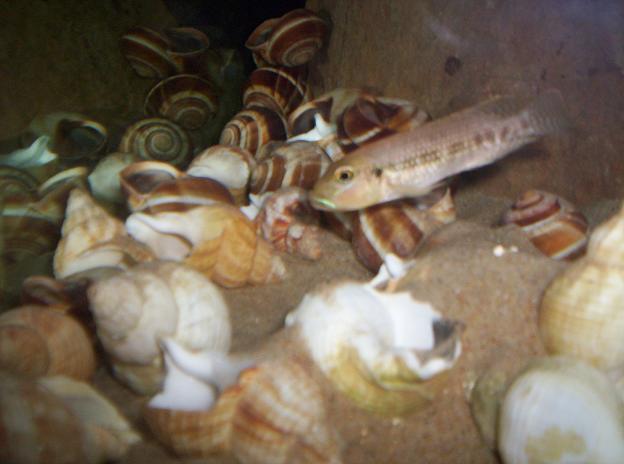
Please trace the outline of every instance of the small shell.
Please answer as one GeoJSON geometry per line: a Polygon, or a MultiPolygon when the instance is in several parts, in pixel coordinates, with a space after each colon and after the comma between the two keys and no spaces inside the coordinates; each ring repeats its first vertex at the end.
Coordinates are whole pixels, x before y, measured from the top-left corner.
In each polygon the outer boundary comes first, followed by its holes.
{"type": "Polygon", "coordinates": [[[521,374],[517,377],[507,392],[502,405],[499,420],[498,447],[505,464],[515,464],[544,462],[553,463],[611,463],[624,462],[624,404],[616,389],[605,374],[590,366],[570,358],[555,357],[536,360],[521,374]]]}
{"type": "Polygon", "coordinates": [[[210,40],[204,33],[197,29],[190,27],[176,27],[163,30],[168,40],[167,54],[176,66],[177,73],[192,74],[198,74],[204,71],[203,66],[203,61],[205,57],[205,53],[208,49],[210,45],[210,40]]]}
{"type": "Polygon", "coordinates": [[[346,395],[360,407],[381,415],[396,415],[423,408],[432,400],[441,383],[432,378],[452,367],[461,353],[460,325],[441,316],[430,304],[413,299],[408,293],[384,293],[362,284],[345,282],[337,285],[323,287],[305,296],[301,303],[286,319],[287,325],[297,325],[304,343],[316,363],[337,389],[346,395]]]}
{"type": "Polygon", "coordinates": [[[175,167],[168,163],[156,161],[138,161],[127,166],[119,172],[119,179],[121,191],[126,198],[130,210],[134,210],[144,203],[148,195],[160,184],[180,177],[184,174],[175,167]]]}
{"type": "Polygon", "coordinates": [[[176,166],[185,165],[190,158],[192,153],[191,140],[187,132],[175,122],[162,118],[147,118],[138,121],[127,128],[123,135],[118,148],[119,152],[136,153],[141,159],[167,162],[176,166]]]}
{"type": "Polygon", "coordinates": [[[281,17],[267,20],[262,23],[254,30],[245,43],[246,47],[266,62],[286,66],[298,66],[309,62],[323,45],[328,28],[324,20],[314,13],[306,9],[295,9],[281,17]]]}
{"type": "Polygon", "coordinates": [[[317,181],[324,173],[331,163],[331,160],[317,144],[312,142],[299,141],[295,142],[275,142],[265,145],[257,156],[257,164],[252,173],[250,183],[250,193],[258,194],[288,186],[296,186],[306,189],[311,189],[317,181]]]}
{"type": "Polygon", "coordinates": [[[128,422],[109,401],[87,384],[59,376],[42,378],[35,382],[4,374],[0,379],[0,427],[3,432],[0,436],[0,461],[13,463],[50,464],[81,463],[94,464],[120,460],[132,444],[140,441],[140,436],[133,430],[128,422]]]}
{"type": "Polygon", "coordinates": [[[129,165],[139,160],[138,155],[133,153],[112,152],[100,160],[88,177],[88,181],[91,193],[96,200],[116,205],[122,204],[126,201],[121,189],[119,173],[129,165]]]}
{"type": "Polygon", "coordinates": [[[295,186],[278,190],[265,199],[259,213],[254,220],[258,227],[260,235],[279,250],[300,255],[310,259],[319,259],[321,255],[320,228],[309,222],[318,222],[318,213],[309,204],[305,191],[295,186]]]}
{"type": "Polygon", "coordinates": [[[10,153],[0,155],[0,166],[6,166],[27,171],[38,180],[42,182],[57,171],[59,163],[57,154],[50,150],[50,137],[46,135],[42,135],[34,141],[28,147],[14,151],[10,153]]]}
{"type": "Polygon", "coordinates": [[[220,144],[238,146],[249,151],[255,156],[262,146],[273,140],[285,140],[288,134],[285,120],[281,113],[268,108],[258,106],[254,106],[243,110],[238,113],[226,124],[221,133],[219,141],[220,144]]]}
{"type": "Polygon", "coordinates": [[[70,192],[75,188],[87,190],[87,176],[89,171],[87,167],[83,166],[77,166],[60,172],[51,177],[37,188],[37,193],[40,198],[35,207],[36,210],[61,223],[65,214],[67,202],[70,192]]]}
{"type": "Polygon", "coordinates": [[[62,236],[54,255],[54,273],[57,278],[62,278],[83,272],[92,271],[104,268],[125,269],[139,262],[151,260],[153,256],[147,248],[131,239],[126,233],[123,223],[94,202],[89,194],[79,189],[74,189],[70,194],[67,206],[66,217],[61,230],[62,236]]]}
{"type": "Polygon", "coordinates": [[[158,391],[162,377],[162,361],[158,341],[159,337],[171,337],[188,349],[195,350],[210,350],[225,352],[229,350],[231,333],[228,308],[218,288],[201,274],[182,264],[161,261],[139,265],[126,271],[95,282],[87,291],[99,338],[106,352],[112,358],[115,375],[139,393],[146,394],[158,391]],[[138,377],[131,367],[139,369],[153,370],[154,376],[141,379],[143,383],[131,381],[138,377]]]}
{"type": "MultiPolygon", "coordinates": [[[[180,456],[207,457],[216,454],[232,454],[240,463],[275,464],[296,462],[336,464],[340,462],[340,451],[335,433],[327,421],[321,390],[308,373],[305,366],[296,359],[263,362],[242,372],[239,377],[225,383],[215,378],[216,374],[213,370],[218,364],[210,362],[211,353],[196,355],[179,350],[175,353],[168,350],[168,369],[165,391],[153,399],[145,412],[145,420],[158,439],[180,456]],[[224,389],[215,400],[214,386],[219,384],[224,389]],[[184,405],[180,404],[181,388],[185,394],[184,405]],[[193,358],[205,357],[193,363],[193,358]]],[[[228,360],[220,360],[219,364],[229,364],[233,374],[245,366],[228,360]]]]}
{"type": "Polygon", "coordinates": [[[72,318],[59,311],[40,306],[22,306],[3,313],[0,317],[0,369],[23,375],[36,377],[47,375],[66,375],[81,380],[88,380],[94,373],[96,366],[95,353],[90,338],[80,324],[72,318]]]}
{"type": "Polygon", "coordinates": [[[34,176],[27,171],[9,166],[0,166],[0,198],[6,199],[9,195],[16,195],[21,197],[25,197],[29,199],[34,199],[33,194],[36,190],[39,182],[34,176]]]}
{"type": "Polygon", "coordinates": [[[243,103],[244,107],[259,106],[266,107],[287,116],[306,99],[307,91],[307,73],[306,68],[262,67],[253,71],[243,91],[243,103]]]}
{"type": "Polygon", "coordinates": [[[624,298],[624,274],[622,266],[624,255],[621,248],[624,241],[624,209],[595,229],[590,238],[586,255],[576,261],[555,277],[546,289],[541,303],[539,319],[540,332],[546,349],[551,353],[573,356],[606,370],[618,370],[624,366],[624,313],[620,304],[624,298]]]}
{"type": "MultiPolygon", "coordinates": [[[[377,205],[358,211],[353,220],[352,229],[352,241],[355,252],[359,260],[370,270],[374,272],[378,271],[386,255],[392,253],[403,259],[413,257],[426,238],[432,233],[446,223],[454,220],[454,215],[441,222],[435,214],[436,207],[432,207],[433,211],[429,210],[421,210],[410,200],[399,200],[377,205]]],[[[440,203],[452,202],[449,191],[440,203]]]]}
{"type": "Polygon", "coordinates": [[[144,111],[147,116],[159,116],[171,119],[187,130],[197,130],[213,119],[218,110],[218,98],[212,85],[207,80],[194,75],[184,74],[170,77],[161,81],[152,88],[146,97],[144,111]]]}
{"type": "Polygon", "coordinates": [[[285,268],[279,256],[275,255],[269,243],[256,235],[255,225],[241,212],[235,207],[227,204],[216,204],[209,206],[201,206],[182,212],[164,212],[153,214],[133,213],[126,221],[126,229],[134,238],[148,245],[160,259],[181,260],[203,273],[219,284],[226,287],[238,287],[248,283],[253,284],[267,283],[282,280],[285,274],[285,268]]]}
{"type": "Polygon", "coordinates": [[[167,38],[158,32],[146,27],[137,26],[130,29],[121,37],[120,42],[121,51],[135,71],[141,77],[162,79],[177,72],[177,66],[170,55],[168,54],[169,42],[167,38]]]}
{"type": "Polygon", "coordinates": [[[501,221],[503,225],[513,223],[517,225],[527,234],[534,245],[547,256],[557,259],[573,259],[582,255],[585,251],[588,239],[588,222],[582,213],[566,200],[548,192],[537,190],[529,190],[522,194],[503,215],[501,221]]]}
{"type": "Polygon", "coordinates": [[[105,152],[108,141],[108,130],[100,123],[82,114],[62,112],[55,112],[36,117],[29,125],[26,135],[37,137],[44,135],[50,137],[50,150],[58,155],[60,164],[70,165],[81,163],[86,159],[96,158],[105,152]]]}
{"type": "Polygon", "coordinates": [[[222,145],[213,145],[202,152],[194,158],[186,171],[187,175],[195,177],[210,178],[219,182],[228,189],[234,198],[237,204],[242,205],[247,204],[247,196],[248,182],[255,164],[256,164],[252,154],[247,150],[238,147],[222,145]]]}

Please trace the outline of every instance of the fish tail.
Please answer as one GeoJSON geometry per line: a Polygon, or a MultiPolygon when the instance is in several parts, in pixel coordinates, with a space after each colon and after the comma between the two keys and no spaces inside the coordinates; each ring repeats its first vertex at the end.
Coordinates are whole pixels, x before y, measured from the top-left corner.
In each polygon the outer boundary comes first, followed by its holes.
{"type": "Polygon", "coordinates": [[[555,89],[551,89],[538,97],[524,110],[522,117],[526,118],[528,126],[535,136],[541,136],[566,130],[572,127],[563,97],[560,91],[555,89]]]}

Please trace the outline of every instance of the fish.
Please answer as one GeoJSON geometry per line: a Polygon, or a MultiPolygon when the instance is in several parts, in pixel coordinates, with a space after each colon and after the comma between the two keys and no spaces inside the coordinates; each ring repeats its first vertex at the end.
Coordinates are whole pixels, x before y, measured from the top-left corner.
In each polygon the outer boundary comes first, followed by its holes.
{"type": "Polygon", "coordinates": [[[493,163],[521,147],[546,135],[567,129],[570,125],[562,95],[558,90],[552,89],[531,100],[510,96],[501,96],[462,110],[404,132],[397,133],[363,146],[344,158],[331,164],[309,193],[310,202],[316,209],[332,211],[351,211],[402,198],[423,196],[440,187],[448,177],[493,163]]]}

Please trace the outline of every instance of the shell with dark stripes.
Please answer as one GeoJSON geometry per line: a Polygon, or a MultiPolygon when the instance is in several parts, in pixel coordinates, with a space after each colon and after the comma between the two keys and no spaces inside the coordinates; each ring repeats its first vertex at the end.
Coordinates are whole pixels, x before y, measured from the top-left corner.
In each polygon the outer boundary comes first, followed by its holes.
{"type": "Polygon", "coordinates": [[[566,200],[552,193],[539,190],[528,190],[520,195],[508,210],[504,212],[501,221],[502,225],[513,223],[517,225],[527,234],[534,246],[547,256],[556,259],[573,259],[585,253],[588,237],[588,223],[586,218],[576,207],[566,200]]]}
{"type": "Polygon", "coordinates": [[[149,78],[157,78],[161,79],[176,73],[176,64],[168,54],[169,40],[158,32],[145,27],[133,27],[126,32],[120,39],[120,45],[121,51],[132,67],[139,76],[149,78]]]}
{"type": "Polygon", "coordinates": [[[322,48],[328,29],[326,22],[316,14],[306,9],[296,9],[281,17],[267,20],[260,24],[247,39],[245,46],[252,51],[257,62],[264,62],[286,66],[300,66],[311,60],[318,51],[322,48]]]}
{"type": "Polygon", "coordinates": [[[332,161],[316,143],[300,141],[298,142],[276,142],[266,145],[258,156],[258,163],[252,173],[250,183],[250,192],[254,194],[277,190],[281,187],[290,186],[296,186],[306,189],[311,189],[316,181],[321,177],[332,161]]]}
{"type": "Polygon", "coordinates": [[[231,145],[238,146],[247,150],[256,156],[260,148],[270,141],[279,140],[285,140],[288,134],[285,120],[281,113],[268,108],[257,106],[244,109],[238,113],[226,124],[221,133],[219,143],[223,145],[231,145]]]}
{"type": "Polygon", "coordinates": [[[252,72],[243,92],[243,104],[245,107],[256,106],[262,106],[281,112],[287,116],[306,99],[307,89],[307,71],[305,67],[289,68],[276,66],[278,67],[262,67],[257,69],[252,72]]]}
{"type": "Polygon", "coordinates": [[[122,137],[117,151],[129,153],[135,153],[143,159],[167,162],[177,166],[183,165],[187,163],[192,153],[192,144],[188,134],[179,124],[164,118],[146,118],[138,121],[127,128],[122,137]]]}

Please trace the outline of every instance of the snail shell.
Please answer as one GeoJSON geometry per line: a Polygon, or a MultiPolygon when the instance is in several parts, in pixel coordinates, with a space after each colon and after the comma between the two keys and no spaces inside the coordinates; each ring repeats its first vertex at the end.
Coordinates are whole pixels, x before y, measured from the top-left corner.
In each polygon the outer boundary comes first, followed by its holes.
{"type": "Polygon", "coordinates": [[[227,204],[219,203],[208,206],[201,206],[182,212],[162,212],[154,214],[133,213],[126,221],[126,228],[133,237],[149,246],[160,259],[182,260],[192,267],[199,270],[215,282],[226,287],[238,287],[248,283],[255,284],[274,282],[282,280],[285,274],[284,264],[273,251],[269,243],[257,236],[255,225],[241,212],[235,207],[227,204]]]}
{"type": "Polygon", "coordinates": [[[50,137],[46,135],[42,135],[34,141],[28,147],[16,150],[10,153],[0,155],[0,166],[8,166],[25,171],[36,178],[38,181],[43,182],[57,171],[58,167],[58,155],[50,150],[50,137]]]}
{"type": "Polygon", "coordinates": [[[196,156],[186,170],[186,174],[193,177],[210,178],[219,182],[227,188],[234,198],[237,204],[242,205],[247,204],[247,197],[248,183],[252,170],[256,164],[252,154],[248,151],[239,147],[223,145],[215,145],[208,148],[196,156]]]}
{"type": "Polygon", "coordinates": [[[520,196],[503,215],[501,221],[502,225],[513,223],[519,226],[527,234],[534,245],[544,254],[555,259],[572,259],[582,255],[585,251],[588,239],[588,222],[582,213],[566,200],[548,192],[537,190],[529,190],[520,195],[520,196]]]}
{"type": "Polygon", "coordinates": [[[37,192],[40,199],[35,206],[35,209],[48,217],[53,218],[60,224],[64,216],[69,195],[74,188],[87,190],[87,182],[88,168],[84,166],[77,166],[57,173],[39,186],[37,192]]]}
{"type": "Polygon", "coordinates": [[[310,206],[305,190],[295,187],[286,187],[273,193],[265,199],[259,212],[254,221],[258,227],[260,235],[273,245],[273,247],[281,251],[297,254],[310,259],[319,259],[321,255],[320,228],[309,222],[318,222],[318,212],[310,206]]]}
{"type": "Polygon", "coordinates": [[[535,360],[517,377],[509,388],[502,403],[499,419],[498,447],[505,464],[517,464],[535,462],[563,463],[580,462],[611,463],[624,461],[624,402],[614,386],[603,372],[572,358],[554,357],[535,360]]]}
{"type": "Polygon", "coordinates": [[[257,163],[251,175],[250,184],[250,193],[258,194],[288,186],[296,186],[306,189],[311,189],[319,178],[323,175],[332,161],[316,143],[303,141],[295,142],[275,142],[265,145],[257,156],[257,163]]]}
{"type": "Polygon", "coordinates": [[[177,72],[177,65],[168,53],[169,46],[169,42],[167,38],[158,32],[148,28],[138,26],[130,29],[121,37],[120,42],[121,51],[137,74],[142,77],[162,79],[177,72]]]}
{"type": "Polygon", "coordinates": [[[624,210],[620,210],[617,214],[597,227],[590,237],[586,255],[573,263],[554,278],[544,292],[540,308],[539,323],[540,331],[545,347],[550,353],[567,355],[575,357],[607,370],[621,369],[624,364],[624,313],[620,304],[624,296],[624,281],[622,243],[624,243],[624,210]]]}
{"type": "Polygon", "coordinates": [[[262,67],[253,71],[243,91],[243,107],[259,106],[266,107],[287,116],[306,99],[308,90],[307,83],[307,68],[262,67]]]}
{"type": "Polygon", "coordinates": [[[195,75],[184,74],[170,77],[161,81],[152,88],[146,97],[144,111],[147,116],[160,116],[174,121],[187,130],[198,130],[213,119],[218,110],[219,100],[212,85],[207,80],[195,75]]]}
{"type": "Polygon", "coordinates": [[[321,390],[306,370],[307,366],[295,358],[276,361],[265,361],[249,368],[228,359],[211,362],[212,353],[196,355],[179,349],[171,350],[173,343],[167,343],[168,369],[164,392],[152,399],[145,411],[145,419],[155,436],[177,455],[207,457],[216,454],[232,454],[240,463],[273,464],[296,462],[319,463],[340,463],[340,450],[335,432],[327,421],[321,390]],[[237,373],[242,370],[239,376],[229,374],[233,378],[224,383],[212,370],[219,364],[229,364],[228,368],[237,373]],[[181,386],[186,397],[181,405],[181,386]],[[221,383],[217,396],[213,387],[221,383]],[[191,388],[195,397],[191,401],[191,388]],[[204,367],[201,372],[195,366],[204,367]]]}
{"type": "Polygon", "coordinates": [[[203,64],[206,52],[210,46],[210,39],[200,30],[190,27],[176,27],[163,30],[168,40],[167,55],[175,64],[177,73],[192,74],[199,74],[204,71],[203,64]]]}
{"type": "Polygon", "coordinates": [[[184,165],[192,155],[192,145],[188,133],[178,124],[167,119],[154,117],[140,120],[128,127],[122,137],[117,151],[137,154],[141,159],[166,162],[176,166],[184,165]]]}
{"type": "Polygon", "coordinates": [[[120,179],[119,173],[130,164],[139,161],[138,155],[131,153],[113,152],[100,160],[88,177],[89,188],[94,198],[99,201],[110,204],[119,205],[125,203],[125,197],[121,190],[120,179]]]}
{"type": "Polygon", "coordinates": [[[65,375],[81,380],[88,380],[94,373],[96,366],[95,353],[90,338],[80,324],[71,317],[59,311],[40,306],[31,305],[16,308],[0,314],[0,369],[23,375],[35,377],[49,375],[65,375]]]}
{"type": "Polygon", "coordinates": [[[357,258],[370,270],[377,273],[386,256],[391,253],[405,259],[413,256],[428,236],[443,225],[455,219],[454,208],[449,188],[444,196],[434,205],[430,209],[422,210],[411,200],[400,200],[372,206],[359,211],[353,218],[352,231],[352,242],[357,258]],[[435,212],[451,210],[451,214],[439,215],[435,212]]]}
{"type": "Polygon", "coordinates": [[[229,350],[231,334],[228,308],[218,288],[200,273],[184,265],[171,262],[157,261],[136,266],[126,271],[97,281],[88,290],[88,296],[96,325],[98,337],[113,363],[115,375],[134,390],[143,394],[157,392],[163,376],[162,358],[158,342],[160,337],[171,337],[187,348],[193,350],[210,350],[225,352],[229,350]],[[151,371],[151,376],[141,377],[140,370],[151,371]],[[138,374],[132,367],[138,368],[138,374]]]}
{"type": "Polygon", "coordinates": [[[138,161],[127,166],[119,172],[119,181],[121,190],[127,201],[130,210],[134,210],[140,207],[145,201],[147,197],[159,184],[179,178],[184,174],[175,167],[168,163],[156,161],[138,161]]]}
{"type": "Polygon", "coordinates": [[[71,462],[93,464],[115,461],[122,458],[130,446],[141,439],[128,422],[111,403],[88,384],[60,376],[40,378],[35,381],[4,374],[0,379],[0,426],[3,432],[0,438],[0,461],[13,463],[60,464],[71,462]]]}
{"type": "Polygon", "coordinates": [[[16,168],[10,166],[0,165],[0,192],[2,192],[4,201],[10,196],[14,196],[29,200],[34,200],[34,194],[39,184],[39,182],[32,174],[25,170],[16,168]]]}
{"type": "Polygon", "coordinates": [[[369,286],[352,282],[345,282],[335,285],[326,285],[306,295],[298,307],[287,316],[286,324],[299,328],[301,338],[315,362],[335,387],[360,407],[380,415],[398,415],[426,406],[441,386],[434,377],[452,367],[461,353],[460,325],[441,316],[430,304],[415,300],[407,293],[384,293],[369,286]]]}
{"type": "Polygon", "coordinates": [[[54,255],[54,273],[57,278],[62,278],[84,272],[107,268],[118,269],[124,269],[132,266],[139,262],[146,261],[153,259],[153,255],[147,248],[131,239],[126,233],[123,223],[111,215],[94,201],[89,194],[79,188],[71,191],[67,205],[66,215],[61,231],[62,236],[59,242],[54,255]]]}
{"type": "Polygon", "coordinates": [[[328,28],[324,20],[314,13],[306,9],[295,9],[281,17],[267,20],[260,24],[247,39],[245,46],[266,62],[286,66],[298,66],[309,62],[323,45],[328,28]]]}
{"type": "Polygon", "coordinates": [[[269,108],[255,106],[243,110],[238,113],[226,124],[221,133],[219,143],[225,145],[231,145],[238,146],[249,151],[255,156],[261,147],[270,141],[275,140],[285,140],[288,134],[287,129],[286,122],[282,114],[269,108]]]}

